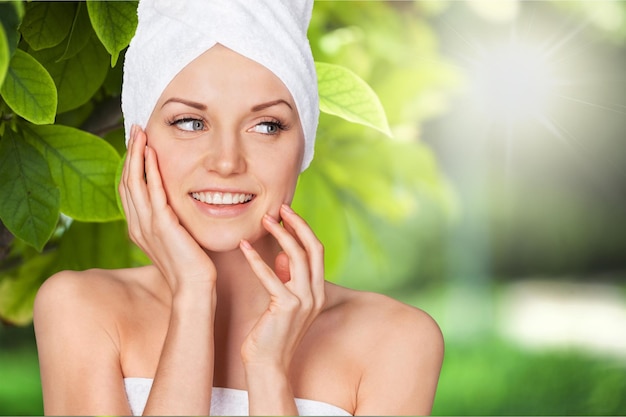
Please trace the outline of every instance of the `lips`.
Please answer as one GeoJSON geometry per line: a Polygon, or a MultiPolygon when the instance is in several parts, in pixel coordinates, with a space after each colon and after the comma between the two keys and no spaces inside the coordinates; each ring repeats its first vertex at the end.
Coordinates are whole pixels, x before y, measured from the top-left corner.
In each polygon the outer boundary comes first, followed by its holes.
{"type": "Polygon", "coordinates": [[[247,203],[253,199],[254,194],[239,193],[219,192],[192,192],[191,195],[195,200],[208,204],[215,205],[234,205],[247,203]]]}

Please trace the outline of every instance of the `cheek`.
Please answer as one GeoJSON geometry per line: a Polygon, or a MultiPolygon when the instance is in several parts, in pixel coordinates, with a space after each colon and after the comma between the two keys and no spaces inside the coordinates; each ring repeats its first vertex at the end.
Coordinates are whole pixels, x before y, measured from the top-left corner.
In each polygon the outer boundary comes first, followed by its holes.
{"type": "Polygon", "coordinates": [[[161,177],[162,183],[168,197],[169,198],[177,186],[181,184],[181,180],[185,177],[185,170],[190,165],[182,162],[183,161],[188,161],[189,159],[178,150],[172,147],[163,147],[155,143],[154,148],[157,158],[159,173],[161,177]]]}
{"type": "Polygon", "coordinates": [[[273,185],[273,187],[279,195],[277,197],[283,202],[290,203],[294,196],[301,165],[300,158],[286,158],[277,163],[273,163],[271,173],[266,177],[273,185]]]}

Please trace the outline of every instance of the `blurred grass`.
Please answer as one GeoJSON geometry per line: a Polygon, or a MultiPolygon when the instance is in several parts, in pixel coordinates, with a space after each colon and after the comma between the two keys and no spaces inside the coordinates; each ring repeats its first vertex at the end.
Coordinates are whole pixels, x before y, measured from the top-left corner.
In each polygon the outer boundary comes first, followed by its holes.
{"type": "MultiPolygon", "coordinates": [[[[0,349],[0,415],[43,415],[43,403],[41,395],[41,387],[36,348],[32,343],[6,349],[0,349]]],[[[11,336],[12,331],[2,330],[1,334],[3,338],[11,336]]]]}
{"type": "Polygon", "coordinates": [[[432,415],[626,415],[626,364],[612,360],[590,357],[581,353],[560,351],[528,352],[500,340],[494,339],[464,344],[452,344],[447,346],[444,363],[432,415]]]}
{"type": "MultiPolygon", "coordinates": [[[[454,335],[452,329],[446,329],[442,308],[444,288],[406,292],[404,296],[431,313],[441,323],[446,340],[446,354],[432,415],[626,415],[626,361],[589,355],[578,351],[553,350],[531,351],[525,350],[492,334],[464,339],[454,335]]],[[[43,410],[36,349],[32,335],[32,328],[5,328],[0,329],[0,415],[41,415],[43,410]]]]}

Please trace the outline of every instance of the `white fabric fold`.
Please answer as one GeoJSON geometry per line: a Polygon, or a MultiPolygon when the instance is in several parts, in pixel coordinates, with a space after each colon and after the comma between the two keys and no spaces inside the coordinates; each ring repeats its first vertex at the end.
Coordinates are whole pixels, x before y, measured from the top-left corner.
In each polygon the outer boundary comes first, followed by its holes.
{"type": "MultiPolygon", "coordinates": [[[[212,390],[212,397],[210,411],[210,415],[240,416],[244,416],[248,415],[248,395],[247,391],[227,388],[220,388],[214,387],[212,390]]],[[[124,378],[124,384],[131,411],[133,415],[142,415],[152,386],[153,380],[148,378],[124,378]]],[[[296,398],[295,402],[300,415],[325,416],[350,416],[350,413],[334,405],[323,402],[305,399],[296,398]]]]}

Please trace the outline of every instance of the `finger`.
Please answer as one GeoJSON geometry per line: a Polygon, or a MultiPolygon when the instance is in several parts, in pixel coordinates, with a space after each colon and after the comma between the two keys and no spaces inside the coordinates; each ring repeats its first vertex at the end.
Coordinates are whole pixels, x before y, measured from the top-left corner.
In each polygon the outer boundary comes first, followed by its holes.
{"type": "Polygon", "coordinates": [[[158,161],[154,149],[147,147],[146,150],[145,167],[147,186],[148,192],[152,206],[156,209],[161,209],[167,205],[167,198],[164,189],[158,165],[158,161]]]}
{"type": "Polygon", "coordinates": [[[283,220],[282,224],[285,229],[293,236],[301,247],[305,247],[304,246],[298,237],[293,227],[288,223],[284,221],[283,220]]]}
{"type": "Polygon", "coordinates": [[[134,126],[131,130],[132,134],[127,157],[128,161],[125,184],[125,188],[129,212],[129,231],[134,240],[140,247],[144,248],[144,231],[149,229],[152,219],[150,215],[152,212],[145,180],[145,151],[147,138],[138,126],[134,126]]]}
{"type": "Polygon", "coordinates": [[[289,259],[287,255],[284,251],[278,253],[275,259],[274,271],[276,275],[283,283],[287,283],[291,279],[291,275],[289,269],[289,259]]]}
{"type": "Polygon", "coordinates": [[[127,145],[127,149],[126,154],[124,165],[122,172],[122,176],[121,183],[126,184],[128,180],[129,170],[130,159],[132,152],[132,145],[134,141],[134,135],[135,125],[132,125],[130,135],[129,141],[127,145]]]}
{"type": "Polygon", "coordinates": [[[306,252],[302,246],[297,242],[295,237],[286,230],[271,216],[265,215],[263,221],[264,226],[276,239],[283,250],[287,255],[289,259],[289,264],[290,280],[286,285],[293,288],[302,298],[311,295],[311,282],[309,264],[306,252]]]}
{"type": "Polygon", "coordinates": [[[286,296],[290,297],[293,295],[290,292],[264,261],[255,249],[250,244],[247,240],[242,240],[240,243],[240,248],[252,269],[270,295],[280,298],[286,296]]]}
{"type": "Polygon", "coordinates": [[[128,206],[126,190],[125,179],[127,169],[128,161],[128,151],[124,156],[124,164],[122,169],[122,173],[118,185],[118,191],[122,205],[124,209],[124,213],[128,214],[128,206]]]}
{"type": "Polygon", "coordinates": [[[130,150],[127,184],[129,198],[133,203],[138,211],[145,213],[149,209],[148,198],[148,193],[145,180],[145,155],[146,137],[140,129],[136,127],[133,143],[130,150]]]}
{"type": "Polygon", "coordinates": [[[120,195],[125,208],[126,208],[126,204],[124,204],[128,200],[127,189],[127,185],[129,168],[129,164],[131,153],[131,147],[134,139],[133,132],[134,124],[131,128],[130,138],[129,139],[125,156],[124,164],[120,181],[119,188],[120,195]]]}
{"type": "Polygon", "coordinates": [[[312,287],[315,295],[323,297],[324,291],[324,249],[321,243],[305,220],[303,219],[288,206],[284,204],[281,208],[280,213],[286,229],[291,231],[299,240],[306,251],[311,275],[312,287]]]}
{"type": "Polygon", "coordinates": [[[122,171],[122,173],[118,189],[122,203],[124,209],[126,214],[127,220],[130,220],[130,213],[133,208],[129,193],[128,187],[129,169],[130,161],[132,153],[132,145],[134,141],[134,134],[136,130],[135,125],[132,125],[131,128],[129,141],[127,145],[128,146],[124,161],[124,165],[122,171]]]}

